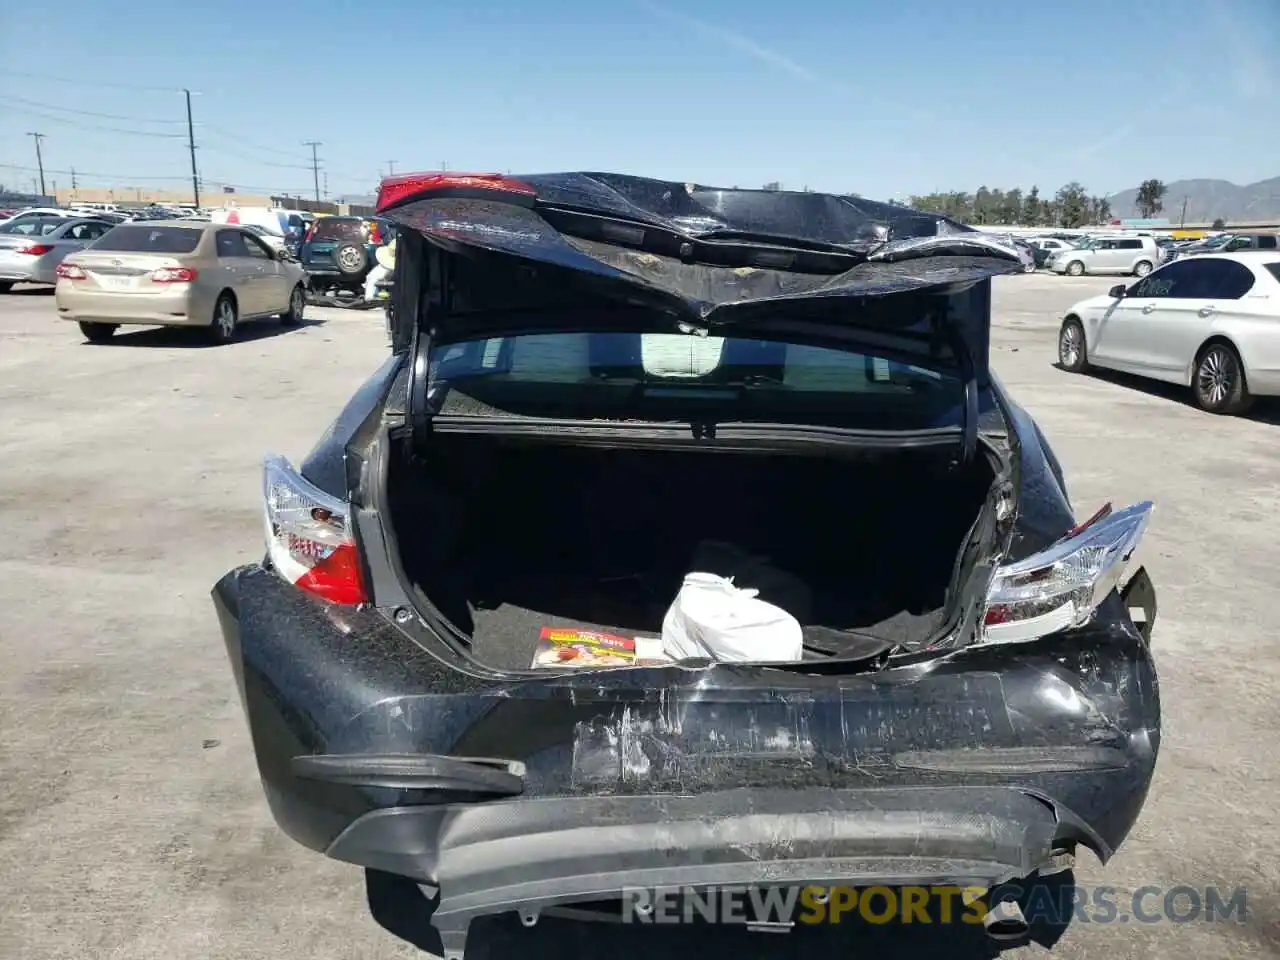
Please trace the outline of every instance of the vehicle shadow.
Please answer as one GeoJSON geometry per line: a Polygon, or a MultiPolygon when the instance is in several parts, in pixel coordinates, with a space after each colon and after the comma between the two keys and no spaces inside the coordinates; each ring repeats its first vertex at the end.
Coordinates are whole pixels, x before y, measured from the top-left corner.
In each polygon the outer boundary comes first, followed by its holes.
{"type": "Polygon", "coordinates": [[[3,296],[10,297],[52,297],[55,288],[51,285],[24,285],[19,287],[12,288],[3,296]]]}
{"type": "MultiPolygon", "coordinates": [[[[1188,388],[1174,384],[1111,370],[1089,368],[1086,376],[1118,386],[1139,391],[1196,409],[1188,388]]],[[[1242,415],[1240,419],[1250,420],[1280,427],[1280,402],[1275,398],[1267,397],[1257,399],[1248,412],[1242,415]]],[[[1059,370],[1064,370],[1059,362],[1052,365],[1059,370]]]]}
{"type": "MultiPolygon", "coordinates": [[[[958,903],[948,923],[937,909],[931,909],[929,923],[873,923],[851,913],[836,924],[798,925],[789,932],[753,932],[738,926],[685,925],[665,926],[580,921],[546,916],[527,929],[513,913],[475,920],[467,936],[466,960],[486,960],[518,956],[528,960],[565,960],[606,956],[613,960],[651,960],[653,956],[722,955],[747,960],[809,960],[814,956],[874,956],[883,960],[991,960],[1007,950],[1034,944],[1051,951],[1070,925],[1076,893],[1072,871],[1039,882],[1050,895],[1037,902],[1065,905],[1029,916],[1029,935],[1017,940],[1001,943],[989,937],[980,924],[960,921],[963,912],[958,903]]],[[[432,955],[443,956],[443,944],[430,919],[434,905],[412,881],[366,870],[367,901],[373,917],[384,930],[432,955]]]]}
{"type": "MultiPolygon", "coordinates": [[[[142,327],[128,333],[120,329],[109,340],[95,344],[85,341],[83,345],[96,348],[109,347],[143,348],[147,347],[214,348],[207,339],[206,327],[142,327]]],[[[326,321],[320,318],[305,318],[296,325],[287,326],[274,319],[247,322],[237,327],[234,340],[222,349],[233,348],[239,344],[248,343],[324,325],[326,321]]]]}

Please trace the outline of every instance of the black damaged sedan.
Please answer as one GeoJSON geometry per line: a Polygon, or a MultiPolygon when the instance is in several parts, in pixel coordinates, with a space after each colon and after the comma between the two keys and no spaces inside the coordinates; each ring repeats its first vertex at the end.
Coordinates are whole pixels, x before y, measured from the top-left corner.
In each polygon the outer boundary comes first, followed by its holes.
{"type": "MultiPolygon", "coordinates": [[[[310,849],[424,889],[445,956],[460,957],[473,918],[516,912],[527,926],[555,910],[602,910],[635,887],[998,885],[1049,874],[1082,845],[1106,861],[1125,839],[1143,807],[1160,743],[1160,701],[1149,644],[1156,609],[1150,579],[1127,569],[1152,511],[1149,503],[1075,517],[1054,455],[1034,422],[1003,389],[989,367],[990,278],[1026,267],[1018,250],[938,216],[845,196],[715,189],[607,174],[498,175],[421,174],[384,181],[378,211],[398,227],[392,354],[354,396],[299,469],[271,456],[264,469],[265,561],[227,573],[213,594],[267,796],[279,827],[310,849]],[[688,572],[708,569],[753,589],[799,623],[803,653],[762,662],[665,656],[664,617],[688,572]],[[613,660],[568,651],[533,664],[548,633],[620,641],[613,660]]],[[[1016,902],[999,914],[1017,932],[1016,902]]]]}

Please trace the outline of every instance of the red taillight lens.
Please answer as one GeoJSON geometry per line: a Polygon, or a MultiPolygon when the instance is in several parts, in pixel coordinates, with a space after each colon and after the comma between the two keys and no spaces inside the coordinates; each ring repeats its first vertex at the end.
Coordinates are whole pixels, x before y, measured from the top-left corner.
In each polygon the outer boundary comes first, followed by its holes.
{"type": "Polygon", "coordinates": [[[369,241],[376,245],[382,242],[378,225],[375,223],[370,223],[369,228],[369,241]]]}
{"type": "Polygon", "coordinates": [[[63,263],[58,265],[55,272],[57,277],[73,280],[81,280],[87,278],[87,274],[79,265],[63,263]]]}
{"type": "Polygon", "coordinates": [[[17,253],[26,255],[39,256],[46,254],[54,249],[53,245],[43,244],[31,244],[16,251],[17,253]]]}
{"type": "Polygon", "coordinates": [[[171,268],[167,267],[155,269],[150,275],[152,281],[156,283],[185,283],[194,281],[198,275],[197,270],[186,268],[171,268]]]}
{"type": "Polygon", "coordinates": [[[431,173],[427,172],[384,178],[380,187],[376,208],[379,213],[417,195],[442,192],[457,193],[490,192],[496,194],[503,194],[530,202],[536,197],[536,190],[527,184],[497,173],[431,173]]]}
{"type": "Polygon", "coordinates": [[[264,506],[268,556],[276,572],[289,583],[332,602],[342,604],[359,604],[367,601],[357,546],[349,524],[349,505],[316,488],[296,473],[285,459],[273,456],[268,458],[264,467],[264,506]]]}

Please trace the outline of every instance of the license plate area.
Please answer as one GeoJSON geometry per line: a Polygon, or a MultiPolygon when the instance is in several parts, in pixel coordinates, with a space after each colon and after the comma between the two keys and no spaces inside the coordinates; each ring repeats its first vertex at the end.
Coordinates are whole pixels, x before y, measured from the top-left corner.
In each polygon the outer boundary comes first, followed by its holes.
{"type": "Polygon", "coordinates": [[[137,289],[137,278],[132,276],[95,275],[95,278],[100,287],[106,290],[117,291],[129,291],[137,289]]]}

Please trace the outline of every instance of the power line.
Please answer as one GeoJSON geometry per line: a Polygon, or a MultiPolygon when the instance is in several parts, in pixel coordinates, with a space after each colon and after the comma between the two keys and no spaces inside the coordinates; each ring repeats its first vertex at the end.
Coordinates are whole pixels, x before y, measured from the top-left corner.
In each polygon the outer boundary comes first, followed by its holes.
{"type": "Polygon", "coordinates": [[[49,122],[59,123],[81,129],[94,130],[119,134],[146,137],[170,139],[175,138],[184,138],[182,133],[165,133],[154,131],[133,130],[92,124],[22,107],[6,107],[11,111],[39,118],[49,122]]]}
{"type": "MultiPolygon", "coordinates": [[[[178,176],[140,176],[108,174],[98,173],[71,168],[72,169],[46,169],[46,173],[98,179],[121,181],[178,181],[187,179],[186,175],[178,176]]],[[[0,163],[0,169],[7,169],[30,173],[38,172],[38,168],[21,165],[0,163]]]]}
{"type": "Polygon", "coordinates": [[[80,86],[86,86],[98,88],[110,88],[137,91],[154,92],[182,92],[182,88],[174,87],[137,85],[108,82],[97,79],[90,80],[60,77],[37,73],[0,69],[0,75],[19,77],[80,86]]]}
{"type": "MultiPolygon", "coordinates": [[[[247,140],[235,133],[226,130],[220,127],[208,124],[202,124],[203,131],[206,135],[212,133],[218,136],[224,136],[246,147],[262,152],[291,158],[296,160],[297,156],[294,152],[281,149],[277,147],[269,147],[262,144],[247,140]]],[[[310,164],[304,164],[303,168],[310,169],[310,164]]]]}
{"type": "Polygon", "coordinates": [[[51,110],[94,118],[134,122],[164,124],[179,124],[185,121],[174,119],[156,119],[81,110],[59,106],[7,95],[2,95],[0,99],[42,109],[51,110]]]}
{"type": "Polygon", "coordinates": [[[319,163],[316,152],[317,148],[323,143],[316,141],[308,141],[303,144],[311,147],[312,155],[312,168],[314,184],[314,194],[316,202],[320,202],[319,169],[319,163]]]}
{"type": "Polygon", "coordinates": [[[206,144],[203,148],[206,152],[223,153],[264,166],[287,169],[312,170],[311,163],[284,163],[271,160],[265,160],[242,151],[224,145],[220,143],[216,143],[211,146],[206,144]]]}

